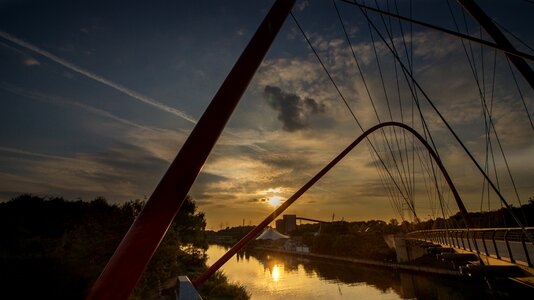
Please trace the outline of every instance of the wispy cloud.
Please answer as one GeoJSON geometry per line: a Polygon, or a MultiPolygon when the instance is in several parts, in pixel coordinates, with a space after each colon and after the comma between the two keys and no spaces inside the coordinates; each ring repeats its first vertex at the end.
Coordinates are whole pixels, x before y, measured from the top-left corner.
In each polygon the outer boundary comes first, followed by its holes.
{"type": "Polygon", "coordinates": [[[7,152],[15,154],[30,156],[42,158],[53,159],[67,161],[75,162],[79,162],[82,160],[60,156],[46,154],[33,152],[14,148],[0,146],[0,152],[7,152]]]}
{"type": "MultiPolygon", "coordinates": [[[[33,45],[18,38],[10,34],[0,30],[0,37],[13,43],[43,56],[69,69],[101,83],[142,102],[161,110],[175,115],[193,124],[197,123],[196,119],[185,112],[166,105],[154,99],[139,93],[82,68],[33,45]]],[[[0,87],[14,93],[28,97],[46,99],[71,105],[76,106],[90,112],[111,118],[122,123],[146,129],[146,127],[116,116],[108,112],[88,105],[54,96],[51,100],[49,95],[30,93],[25,92],[20,89],[14,89],[5,83],[1,83],[0,87]]],[[[242,137],[234,132],[236,130],[227,129],[221,142],[242,145],[250,148],[255,151],[265,151],[262,148],[254,144],[250,144],[244,141],[242,137]]],[[[6,44],[2,43],[1,44],[14,50],[19,52],[21,51],[6,44]]],[[[33,60],[39,64],[38,60],[33,60]]]]}
{"type": "Polygon", "coordinates": [[[142,149],[131,146],[118,144],[108,150],[93,154],[76,154],[70,157],[40,153],[9,147],[0,147],[0,153],[12,153],[12,156],[2,155],[1,159],[3,163],[15,166],[20,171],[7,173],[0,171],[0,189],[7,198],[23,192],[50,195],[59,194],[71,199],[77,197],[92,198],[100,195],[104,195],[114,201],[134,199],[142,195],[154,185],[155,178],[145,178],[139,181],[140,175],[148,172],[161,169],[165,162],[152,156],[142,149]],[[49,176],[50,172],[54,172],[55,176],[49,176]]]}
{"type": "Polygon", "coordinates": [[[123,124],[142,129],[147,130],[154,131],[158,129],[145,126],[131,121],[117,116],[107,111],[79,102],[56,95],[52,95],[40,92],[24,90],[16,86],[0,81],[0,89],[3,89],[9,92],[20,96],[25,97],[58,105],[75,107],[81,109],[85,111],[99,116],[108,118],[123,124]]]}
{"type": "Polygon", "coordinates": [[[117,83],[111,81],[65,60],[57,56],[34,45],[24,41],[10,34],[0,30],[0,37],[13,43],[43,56],[73,71],[92,79],[116,90],[137,100],[163,111],[170,113],[194,124],[198,123],[196,119],[185,112],[166,105],[150,97],[141,94],[117,83]]]}

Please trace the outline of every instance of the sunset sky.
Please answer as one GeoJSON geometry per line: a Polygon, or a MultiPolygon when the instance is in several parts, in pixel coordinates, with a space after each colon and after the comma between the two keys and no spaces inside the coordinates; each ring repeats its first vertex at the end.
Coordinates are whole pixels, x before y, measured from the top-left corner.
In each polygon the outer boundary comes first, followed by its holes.
{"type": "MultiPolygon", "coordinates": [[[[6,201],[21,193],[89,200],[101,195],[113,204],[149,196],[269,9],[273,1],[36,1],[3,1],[0,6],[0,201],[6,201]]],[[[358,136],[361,131],[293,21],[290,17],[285,23],[196,181],[190,193],[206,216],[210,229],[258,222],[294,192],[358,136]]],[[[415,77],[482,166],[486,160],[485,126],[479,91],[460,40],[444,34],[414,26],[411,34],[407,23],[403,23],[404,40],[397,21],[391,20],[394,43],[403,51],[403,39],[413,59],[415,77]]],[[[383,185],[368,147],[362,144],[286,212],[310,218],[356,220],[401,218],[388,197],[388,189],[383,185]]],[[[492,116],[522,203],[534,196],[534,133],[504,55],[497,52],[493,87],[494,50],[473,44],[470,49],[474,55],[482,91],[492,103],[492,116]]],[[[292,10],[364,129],[378,123],[332,2],[328,0],[299,1],[292,10]]],[[[450,133],[421,96],[423,113],[445,164],[469,211],[501,208],[494,193],[482,202],[482,178],[450,133]]],[[[382,121],[390,119],[367,21],[356,7],[337,0],[349,37],[382,121]]],[[[534,46],[534,4],[528,1],[478,1],[489,16],[530,46],[534,46]]],[[[400,122],[399,97],[404,107],[404,117],[411,118],[412,100],[400,68],[378,35],[373,32],[373,36],[394,119],[400,122]],[[395,72],[402,83],[397,90],[395,72]]],[[[396,2],[400,13],[412,18],[456,30],[446,1],[401,1],[396,2]]],[[[493,135],[496,170],[489,168],[492,179],[497,173],[502,193],[511,204],[519,204],[493,135]]],[[[424,179],[416,187],[415,205],[421,219],[436,216],[437,204],[428,199],[424,179]]],[[[464,18],[458,3],[449,1],[461,31],[480,37],[480,29],[467,13],[464,18]]],[[[530,116],[534,115],[534,92],[518,72],[513,69],[530,116]]],[[[533,54],[532,50],[508,35],[518,50],[533,54]]],[[[457,212],[447,188],[443,194],[453,214],[457,212]]],[[[387,33],[379,16],[369,12],[382,33],[387,33]]],[[[381,8],[395,10],[394,2],[380,0],[381,8]]],[[[415,129],[423,133],[419,123],[415,129]]]]}

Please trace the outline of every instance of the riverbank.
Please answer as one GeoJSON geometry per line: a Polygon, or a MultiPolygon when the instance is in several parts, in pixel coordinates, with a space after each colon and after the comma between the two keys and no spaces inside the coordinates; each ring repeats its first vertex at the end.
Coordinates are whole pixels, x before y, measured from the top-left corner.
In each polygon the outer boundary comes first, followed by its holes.
{"type": "MultiPolygon", "coordinates": [[[[22,195],[4,203],[0,203],[0,232],[2,239],[0,246],[0,298],[11,299],[83,299],[99,275],[144,204],[140,201],[130,201],[121,205],[109,204],[104,198],[97,198],[89,202],[79,201],[68,201],[61,198],[46,198],[29,195],[22,195]]],[[[191,198],[187,197],[144,273],[128,299],[175,299],[175,287],[177,275],[186,275],[194,279],[207,269],[205,251],[208,247],[204,232],[206,222],[203,213],[198,212],[196,205],[191,198]]],[[[241,286],[229,284],[226,277],[220,273],[216,273],[198,289],[204,299],[249,299],[246,290],[241,286]]]]}
{"type": "Polygon", "coordinates": [[[321,254],[297,252],[271,248],[259,247],[255,247],[252,249],[283,254],[313,259],[318,259],[331,261],[346,262],[356,264],[386,268],[411,272],[427,273],[439,275],[458,277],[464,276],[457,270],[450,270],[438,268],[403,264],[392,262],[387,262],[365,259],[361,259],[321,254]]]}
{"type": "MultiPolygon", "coordinates": [[[[460,300],[483,299],[522,299],[525,295],[529,295],[533,292],[513,282],[491,281],[491,289],[486,281],[478,279],[402,270],[383,267],[373,264],[366,265],[328,258],[313,257],[275,251],[266,251],[248,247],[240,251],[222,267],[222,271],[228,277],[229,281],[244,286],[251,295],[251,299],[260,300],[283,300],[288,299],[297,300],[320,299],[367,299],[372,300],[387,299],[391,300],[412,299],[445,299],[460,300]]],[[[228,247],[217,245],[210,245],[207,251],[208,257],[207,265],[212,265],[228,251],[228,247]]]]}

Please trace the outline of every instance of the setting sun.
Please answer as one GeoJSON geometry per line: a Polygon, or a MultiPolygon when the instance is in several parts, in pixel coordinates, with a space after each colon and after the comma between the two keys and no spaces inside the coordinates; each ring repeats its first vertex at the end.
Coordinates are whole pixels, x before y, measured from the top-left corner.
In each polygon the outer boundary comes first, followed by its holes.
{"type": "Polygon", "coordinates": [[[277,196],[273,196],[268,198],[268,202],[271,206],[275,207],[280,205],[282,198],[283,197],[277,196]]]}

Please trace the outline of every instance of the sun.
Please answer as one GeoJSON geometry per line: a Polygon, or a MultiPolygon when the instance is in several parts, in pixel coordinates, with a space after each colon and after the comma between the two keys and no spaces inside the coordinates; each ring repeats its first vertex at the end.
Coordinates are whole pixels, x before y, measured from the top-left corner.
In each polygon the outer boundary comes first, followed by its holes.
{"type": "Polygon", "coordinates": [[[282,198],[283,197],[277,196],[273,196],[268,198],[268,202],[271,206],[275,207],[280,205],[282,198]]]}

